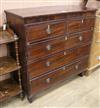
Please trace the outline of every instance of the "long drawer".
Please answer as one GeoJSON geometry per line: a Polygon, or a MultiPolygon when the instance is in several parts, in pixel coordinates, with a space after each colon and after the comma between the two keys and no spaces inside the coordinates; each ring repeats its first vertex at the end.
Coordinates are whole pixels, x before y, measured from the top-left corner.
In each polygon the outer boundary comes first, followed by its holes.
{"type": "Polygon", "coordinates": [[[49,72],[47,71],[51,71],[64,65],[74,61],[77,59],[81,58],[80,57],[88,55],[90,51],[90,45],[86,45],[76,48],[73,49],[68,51],[68,50],[63,51],[59,53],[58,53],[46,58],[38,60],[38,61],[32,63],[30,62],[27,67],[28,67],[28,72],[31,80],[32,77],[36,77],[43,74],[49,72]]]}
{"type": "Polygon", "coordinates": [[[57,70],[53,71],[52,72],[47,74],[34,79],[30,82],[31,84],[31,93],[33,94],[42,90],[46,88],[55,83],[65,79],[73,74],[76,74],[81,72],[85,70],[86,70],[88,62],[88,58],[87,57],[83,59],[82,59],[79,61],[75,62],[72,64],[68,66],[64,66],[57,70]]]}
{"type": "Polygon", "coordinates": [[[56,53],[61,51],[64,50],[72,48],[84,43],[86,43],[90,41],[91,41],[92,37],[92,32],[90,29],[89,31],[85,31],[81,33],[76,34],[63,37],[57,38],[54,39],[54,38],[50,40],[42,42],[31,44],[27,46],[28,52],[28,60],[35,59],[33,60],[40,58],[45,57],[43,56],[48,56],[48,55],[56,53]]]}
{"type": "Polygon", "coordinates": [[[39,40],[41,40],[53,37],[63,35],[65,34],[65,29],[66,25],[64,21],[58,21],[54,22],[46,22],[37,24],[33,24],[27,25],[25,26],[26,34],[26,40],[29,42],[33,42],[39,40]]]}

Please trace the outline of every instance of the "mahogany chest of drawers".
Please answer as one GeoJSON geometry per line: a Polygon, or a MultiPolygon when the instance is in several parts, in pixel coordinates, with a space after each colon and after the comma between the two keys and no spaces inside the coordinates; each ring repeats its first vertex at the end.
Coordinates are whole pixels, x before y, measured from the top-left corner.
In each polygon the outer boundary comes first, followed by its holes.
{"type": "Polygon", "coordinates": [[[88,64],[88,60],[92,38],[93,31],[95,18],[95,9],[81,9],[81,7],[67,6],[53,6],[49,7],[45,7],[35,8],[11,10],[5,11],[6,13],[7,21],[10,27],[14,29],[15,33],[19,36],[20,39],[19,44],[20,60],[22,67],[22,74],[23,88],[27,95],[29,101],[32,102],[33,97],[40,92],[52,86],[56,83],[64,80],[73,75],[76,75],[84,73],[87,69],[88,64]]]}

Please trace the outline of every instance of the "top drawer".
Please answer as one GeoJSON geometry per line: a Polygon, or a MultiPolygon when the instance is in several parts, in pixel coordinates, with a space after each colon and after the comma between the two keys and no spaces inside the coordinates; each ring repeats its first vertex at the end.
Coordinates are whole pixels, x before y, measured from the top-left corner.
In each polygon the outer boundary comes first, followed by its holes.
{"type": "Polygon", "coordinates": [[[72,13],[68,14],[67,17],[68,19],[77,18],[84,18],[82,17],[87,18],[91,17],[91,18],[95,17],[95,11],[90,11],[88,12],[82,12],[78,13],[80,12],[72,13]]]}
{"type": "Polygon", "coordinates": [[[67,30],[65,30],[69,32],[67,33],[75,33],[80,32],[84,30],[90,30],[94,27],[95,19],[96,18],[85,18],[81,19],[75,18],[77,19],[73,18],[75,19],[69,19],[67,22],[67,30]]]}
{"type": "Polygon", "coordinates": [[[84,13],[84,17],[95,17],[95,11],[92,11],[84,13]]]}
{"type": "Polygon", "coordinates": [[[58,22],[48,22],[36,24],[28,25],[25,26],[26,34],[26,38],[28,42],[32,42],[41,40],[53,37],[63,35],[65,34],[65,22],[64,21],[60,21],[58,22]]]}
{"type": "Polygon", "coordinates": [[[28,42],[32,42],[48,39],[54,37],[60,36],[64,36],[67,33],[75,33],[80,32],[84,30],[88,30],[87,29],[89,30],[94,27],[95,18],[94,18],[95,16],[93,12],[87,12],[85,13],[74,13],[66,15],[67,17],[68,18],[58,20],[56,21],[47,21],[35,23],[26,24],[25,27],[26,35],[26,39],[28,42]]]}
{"type": "Polygon", "coordinates": [[[57,15],[53,15],[41,16],[36,16],[38,17],[34,16],[36,17],[32,16],[34,17],[29,17],[24,20],[25,22],[25,24],[36,23],[38,22],[51,21],[61,20],[66,18],[66,15],[62,14],[64,15],[57,14],[59,15],[55,14],[57,15]]]}

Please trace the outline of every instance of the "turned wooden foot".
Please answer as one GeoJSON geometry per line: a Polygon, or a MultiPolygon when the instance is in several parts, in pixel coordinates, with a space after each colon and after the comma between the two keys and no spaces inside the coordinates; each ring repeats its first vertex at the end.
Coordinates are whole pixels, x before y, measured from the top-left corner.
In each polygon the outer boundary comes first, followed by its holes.
{"type": "Polygon", "coordinates": [[[28,98],[27,96],[29,103],[32,103],[34,100],[35,99],[34,96],[29,96],[28,98]]]}

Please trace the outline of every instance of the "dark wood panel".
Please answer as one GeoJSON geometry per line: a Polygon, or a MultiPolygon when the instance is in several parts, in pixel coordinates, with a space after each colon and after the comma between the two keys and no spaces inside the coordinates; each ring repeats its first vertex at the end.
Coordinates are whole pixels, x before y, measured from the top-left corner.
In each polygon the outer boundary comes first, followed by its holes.
{"type": "MultiPolygon", "coordinates": [[[[28,76],[26,75],[27,71],[26,72],[27,68],[27,61],[26,57],[27,53],[26,48],[26,41],[24,27],[24,20],[23,19],[18,17],[15,15],[8,13],[6,13],[7,20],[7,24],[11,27],[9,28],[12,28],[19,38],[18,44],[19,46],[19,59],[21,64],[21,68],[22,82],[23,90],[27,92],[28,94],[27,86],[29,86],[25,84],[27,83],[23,83],[28,80],[28,76]]],[[[12,50],[12,55],[15,55],[16,54],[14,50],[12,50]]]]}
{"type": "Polygon", "coordinates": [[[43,56],[48,56],[48,55],[56,53],[60,51],[72,48],[84,43],[90,42],[92,37],[92,31],[86,31],[78,34],[72,35],[67,36],[67,35],[63,37],[57,38],[52,39],[48,41],[36,43],[35,44],[31,44],[27,47],[28,51],[28,60],[35,59],[33,60],[40,58],[45,57],[43,56]]]}
{"type": "Polygon", "coordinates": [[[93,17],[94,19],[95,15],[95,12],[91,11],[93,12],[88,12],[84,13],[84,17],[87,18],[91,17],[92,18],[93,17]]]}
{"type": "Polygon", "coordinates": [[[88,62],[88,58],[83,58],[85,59],[80,60],[82,61],[76,62],[68,66],[64,66],[57,70],[53,71],[51,71],[53,72],[46,75],[40,77],[32,80],[31,83],[31,90],[32,94],[36,94],[35,93],[40,91],[46,88],[55,83],[65,79],[66,78],[73,74],[74,74],[84,71],[82,70],[86,70],[88,62]]]}
{"type": "Polygon", "coordinates": [[[69,19],[68,21],[68,25],[67,30],[68,28],[68,33],[72,33],[82,31],[81,27],[83,22],[83,19],[69,19]]]}
{"type": "Polygon", "coordinates": [[[69,63],[75,60],[80,58],[80,57],[88,55],[90,50],[90,45],[87,45],[77,48],[74,49],[69,51],[63,51],[61,52],[51,56],[52,57],[42,59],[33,63],[30,63],[28,66],[28,73],[30,77],[30,78],[38,76],[48,72],[49,71],[53,70],[64,65],[69,63]]]}
{"type": "Polygon", "coordinates": [[[95,18],[88,18],[84,19],[82,26],[82,29],[88,30],[89,29],[93,29],[94,27],[95,22],[95,18]]]}
{"type": "Polygon", "coordinates": [[[68,25],[67,30],[68,28],[68,33],[72,33],[81,32],[84,30],[92,30],[94,26],[95,22],[95,18],[81,18],[83,19],[79,18],[81,19],[69,19],[68,21],[68,25]]]}
{"type": "Polygon", "coordinates": [[[83,18],[95,18],[95,12],[91,11],[93,12],[90,11],[88,12],[83,12],[85,13],[80,12],[76,13],[69,13],[67,16],[68,19],[72,19],[73,17],[73,19],[78,18],[82,19],[83,18]]]}
{"type": "Polygon", "coordinates": [[[45,21],[50,21],[61,20],[66,18],[66,15],[62,14],[64,15],[58,15],[44,16],[35,17],[33,18],[34,17],[26,18],[25,20],[25,24],[36,23],[42,22],[45,21]]]}
{"type": "Polygon", "coordinates": [[[65,34],[65,22],[64,21],[61,21],[57,22],[45,23],[33,25],[28,26],[24,27],[26,28],[26,38],[28,42],[32,42],[37,40],[41,40],[53,37],[63,35],[65,34]]]}
{"type": "Polygon", "coordinates": [[[57,15],[57,14],[60,15],[74,13],[84,12],[82,13],[87,12],[95,12],[96,10],[97,9],[89,8],[85,8],[85,9],[80,6],[70,5],[67,6],[65,5],[61,6],[51,6],[37,7],[31,8],[17,9],[12,9],[8,11],[5,12],[14,13],[12,14],[16,15],[21,18],[25,18],[23,19],[28,18],[33,17],[33,18],[38,16],[39,17],[44,16],[48,17],[46,16],[57,15]]]}
{"type": "Polygon", "coordinates": [[[72,19],[76,19],[76,18],[80,19],[83,18],[85,13],[79,12],[77,13],[69,13],[67,16],[68,20],[72,19]]]}

